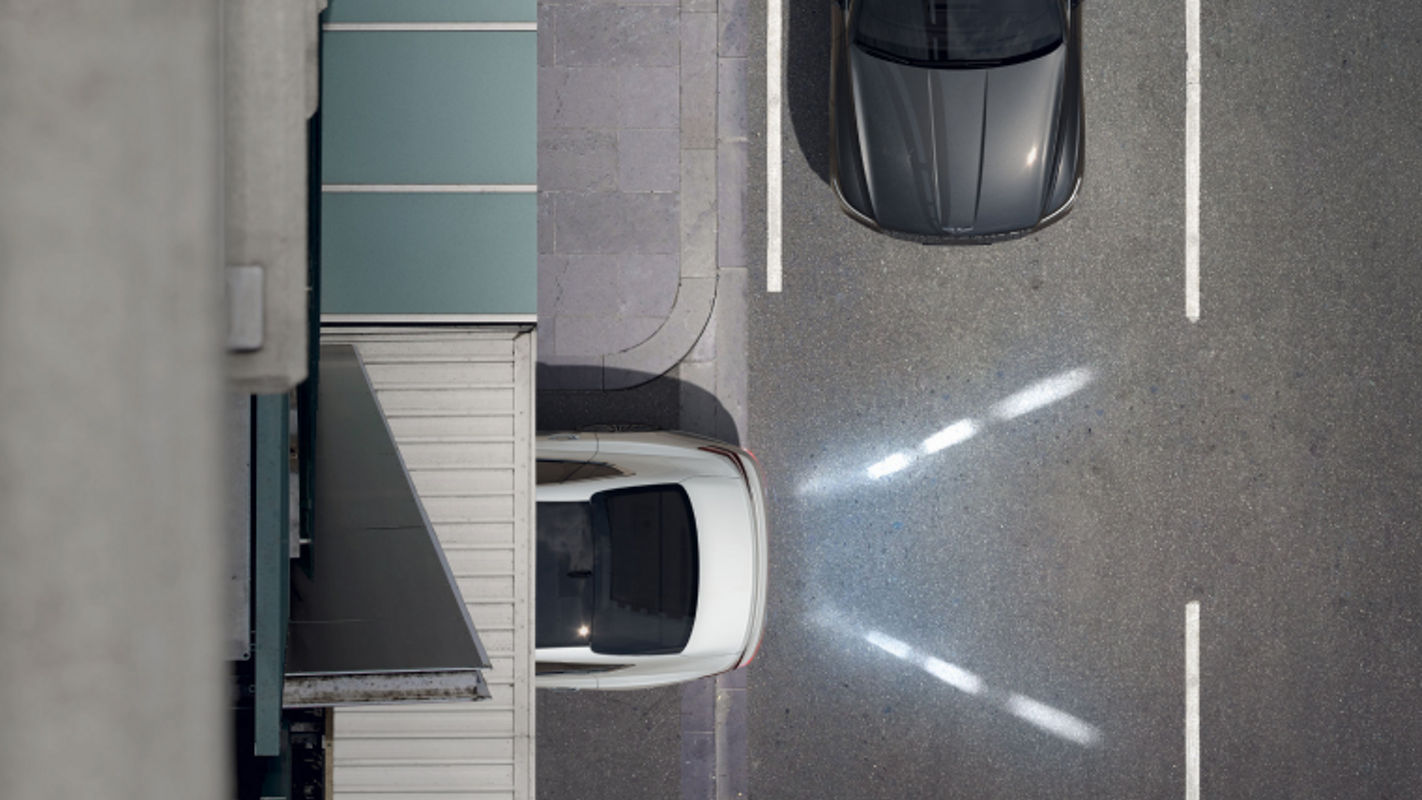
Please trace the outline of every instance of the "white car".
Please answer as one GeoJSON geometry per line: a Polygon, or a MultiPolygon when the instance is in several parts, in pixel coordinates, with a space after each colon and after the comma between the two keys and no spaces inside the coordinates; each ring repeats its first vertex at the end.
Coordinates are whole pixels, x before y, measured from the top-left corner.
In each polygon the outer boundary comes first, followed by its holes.
{"type": "Polygon", "coordinates": [[[540,434],[537,441],[536,685],[540,688],[637,689],[676,683],[731,670],[750,663],[762,637],[766,608],[767,534],[763,484],[758,464],[748,450],[681,432],[540,434]]]}

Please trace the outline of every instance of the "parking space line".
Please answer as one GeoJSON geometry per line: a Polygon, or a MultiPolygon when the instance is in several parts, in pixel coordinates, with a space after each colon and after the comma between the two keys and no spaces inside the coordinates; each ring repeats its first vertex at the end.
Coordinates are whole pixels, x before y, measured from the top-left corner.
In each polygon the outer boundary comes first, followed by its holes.
{"type": "Polygon", "coordinates": [[[1186,710],[1185,729],[1185,800],[1200,800],[1200,681],[1199,648],[1200,608],[1198,600],[1186,604],[1185,683],[1185,706],[1186,710]]]}
{"type": "Polygon", "coordinates": [[[766,259],[766,292],[779,293],[782,287],[782,171],[781,108],[783,100],[783,0],[767,0],[766,121],[767,250],[766,259]]]}
{"type": "Polygon", "coordinates": [[[1186,317],[1192,322],[1198,321],[1200,314],[1199,279],[1200,226],[1199,211],[1201,70],[1200,65],[1200,0],[1186,0],[1186,46],[1187,50],[1186,71],[1186,161],[1185,292],[1186,317]]]}

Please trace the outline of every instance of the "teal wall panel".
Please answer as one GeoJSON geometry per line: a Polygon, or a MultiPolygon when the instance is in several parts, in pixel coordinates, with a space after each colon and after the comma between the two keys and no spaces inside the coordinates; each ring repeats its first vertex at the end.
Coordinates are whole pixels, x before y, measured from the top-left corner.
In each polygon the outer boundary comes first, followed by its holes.
{"type": "Polygon", "coordinates": [[[537,15],[537,0],[331,0],[323,21],[344,23],[373,22],[535,22],[537,15]]]}
{"type": "Polygon", "coordinates": [[[322,313],[344,314],[534,314],[537,310],[537,205],[536,194],[355,194],[325,193],[322,198],[322,313]]]}
{"type": "Polygon", "coordinates": [[[324,183],[429,184],[534,184],[537,178],[537,57],[535,32],[326,32],[323,39],[322,92],[322,179],[324,183]]]}

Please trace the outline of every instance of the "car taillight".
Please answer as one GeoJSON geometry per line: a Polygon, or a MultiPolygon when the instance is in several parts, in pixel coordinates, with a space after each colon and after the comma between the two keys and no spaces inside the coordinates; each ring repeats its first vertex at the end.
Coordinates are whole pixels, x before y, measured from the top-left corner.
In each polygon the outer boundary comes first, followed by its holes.
{"type": "Polygon", "coordinates": [[[744,465],[736,452],[719,446],[700,446],[700,450],[720,455],[728,459],[733,463],[743,479],[749,487],[750,480],[749,475],[744,465]]]}
{"type": "Polygon", "coordinates": [[[742,659],[737,666],[738,669],[747,666],[753,661],[757,654],[763,641],[763,630],[758,638],[754,646],[750,649],[749,654],[742,659]]]}
{"type": "Polygon", "coordinates": [[[749,456],[756,466],[756,471],[760,479],[762,493],[765,494],[767,489],[765,481],[765,472],[757,456],[749,448],[742,448],[746,455],[749,456]]]}

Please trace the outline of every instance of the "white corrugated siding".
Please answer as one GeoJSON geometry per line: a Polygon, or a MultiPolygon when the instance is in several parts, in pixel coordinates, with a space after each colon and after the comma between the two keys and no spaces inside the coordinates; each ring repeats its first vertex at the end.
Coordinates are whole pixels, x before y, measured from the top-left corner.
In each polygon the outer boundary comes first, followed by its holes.
{"type": "Polygon", "coordinates": [[[355,800],[408,800],[433,797],[534,798],[533,529],[534,333],[516,327],[470,328],[325,331],[322,339],[356,344],[425,511],[436,533],[493,667],[484,673],[493,697],[486,701],[337,709],[335,716],[333,796],[355,800]]]}

